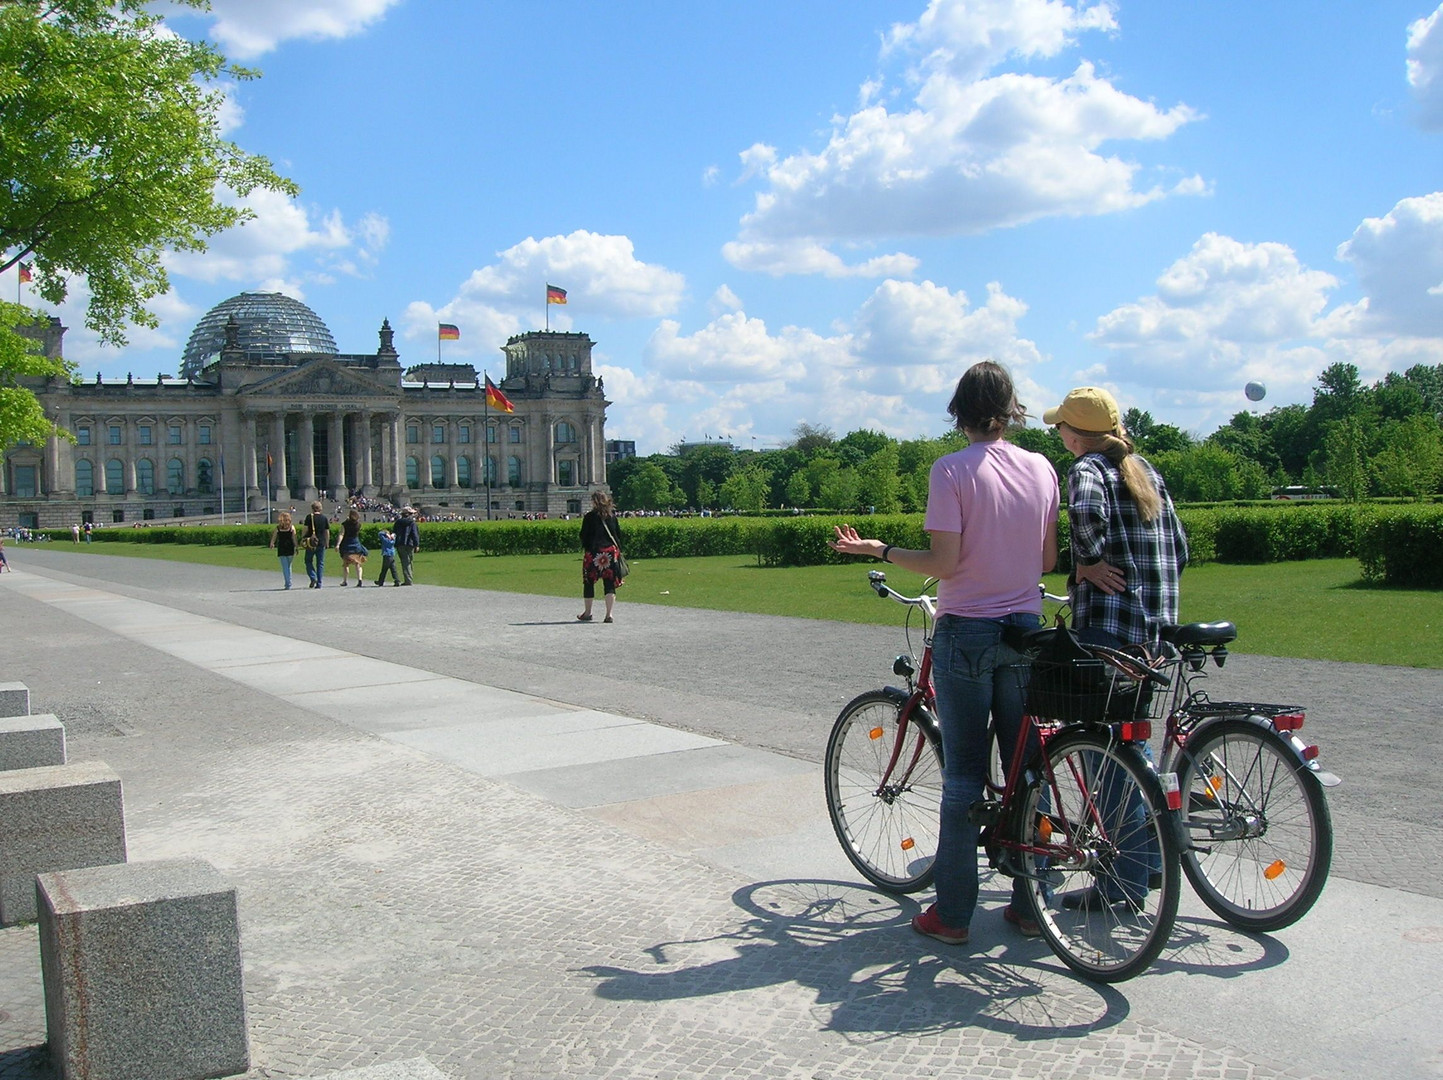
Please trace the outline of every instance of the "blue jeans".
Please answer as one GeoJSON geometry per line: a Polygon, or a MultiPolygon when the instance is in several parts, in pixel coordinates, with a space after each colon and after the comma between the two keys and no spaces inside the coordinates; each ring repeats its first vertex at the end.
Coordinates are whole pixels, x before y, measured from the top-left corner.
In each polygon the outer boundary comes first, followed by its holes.
{"type": "Polygon", "coordinates": [[[292,562],[293,556],[287,555],[282,555],[278,557],[283,576],[284,586],[287,589],[291,588],[292,580],[292,562]]]}
{"type": "Polygon", "coordinates": [[[304,560],[308,577],[313,583],[320,585],[322,581],[326,551],[325,547],[319,547],[314,550],[306,550],[304,560]]]}
{"type": "MultiPolygon", "coordinates": [[[[1038,627],[1040,615],[1017,613],[995,620],[944,615],[937,620],[933,643],[933,677],[942,731],[944,762],[938,850],[934,863],[939,920],[949,927],[967,928],[978,899],[978,827],[969,820],[969,807],[982,796],[989,764],[988,714],[994,718],[1004,766],[1009,766],[1021,724],[1029,669],[1023,656],[1002,640],[1005,626],[1038,627]]],[[[1013,879],[1012,904],[1019,913],[1027,913],[1024,881],[1013,879]]]]}
{"type": "MultiPolygon", "coordinates": [[[[1109,833],[1120,837],[1119,857],[1112,872],[1106,881],[1099,880],[1098,885],[1106,899],[1113,901],[1128,900],[1139,901],[1147,895],[1149,875],[1161,870],[1161,857],[1155,837],[1146,824],[1146,811],[1140,790],[1131,788],[1122,806],[1121,778],[1115,770],[1109,770],[1098,794],[1099,812],[1109,833]]],[[[1079,641],[1119,649],[1125,645],[1119,637],[1105,630],[1085,627],[1075,631],[1079,641]]],[[[1137,743],[1138,747],[1150,765],[1155,761],[1153,753],[1148,743],[1137,743]]]]}

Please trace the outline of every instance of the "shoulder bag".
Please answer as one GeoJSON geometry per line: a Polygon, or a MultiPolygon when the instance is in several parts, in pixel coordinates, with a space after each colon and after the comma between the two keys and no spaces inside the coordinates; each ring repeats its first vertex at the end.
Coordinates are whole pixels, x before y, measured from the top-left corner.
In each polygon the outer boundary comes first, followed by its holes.
{"type": "Polygon", "coordinates": [[[616,567],[619,578],[623,579],[629,575],[629,564],[621,552],[619,544],[606,521],[602,517],[601,522],[612,544],[617,550],[616,567]]]}
{"type": "Polygon", "coordinates": [[[306,550],[311,551],[317,550],[319,545],[319,538],[314,528],[313,515],[308,515],[306,522],[306,533],[303,539],[303,545],[306,550]]]}

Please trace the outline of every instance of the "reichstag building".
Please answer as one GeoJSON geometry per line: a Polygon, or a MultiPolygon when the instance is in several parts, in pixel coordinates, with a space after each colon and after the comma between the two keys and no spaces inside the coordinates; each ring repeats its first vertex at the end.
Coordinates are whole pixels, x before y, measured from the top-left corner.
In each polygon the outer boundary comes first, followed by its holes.
{"type": "MultiPolygon", "coordinates": [[[[506,375],[494,381],[515,411],[506,412],[488,404],[483,379],[471,364],[425,363],[403,369],[388,320],[382,322],[375,354],[340,354],[327,326],[306,304],[278,293],[242,293],[216,306],[197,324],[185,348],[178,376],[70,382],[62,378],[27,381],[52,421],[75,436],[75,442],[53,437],[42,447],[21,444],[5,453],[0,526],[65,527],[88,520],[100,525],[222,514],[235,516],[358,495],[419,507],[423,513],[469,517],[578,514],[588,508],[590,493],[605,486],[604,385],[592,372],[592,340],[584,333],[537,331],[514,336],[503,347],[506,375]]],[[[47,355],[60,356],[64,328],[55,318],[39,330],[47,355]]]]}

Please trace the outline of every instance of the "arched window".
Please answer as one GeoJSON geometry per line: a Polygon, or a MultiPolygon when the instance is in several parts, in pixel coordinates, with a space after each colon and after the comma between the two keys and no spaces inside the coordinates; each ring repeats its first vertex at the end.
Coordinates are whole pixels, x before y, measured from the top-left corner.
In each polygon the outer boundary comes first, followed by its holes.
{"type": "Polygon", "coordinates": [[[469,488],[472,486],[471,463],[469,457],[463,456],[457,457],[457,483],[460,488],[469,488]]]}
{"type": "Polygon", "coordinates": [[[406,460],[406,477],[407,487],[412,488],[420,488],[420,467],[418,459],[414,457],[408,457],[406,460]]]}
{"type": "Polygon", "coordinates": [[[173,458],[168,461],[167,468],[167,487],[170,493],[178,495],[183,493],[185,489],[185,471],[184,462],[178,458],[173,458]]]}
{"type": "Polygon", "coordinates": [[[555,441],[558,445],[575,443],[577,439],[576,429],[573,425],[565,421],[560,421],[555,428],[555,441]]]}
{"type": "Polygon", "coordinates": [[[196,490],[198,494],[212,494],[212,464],[210,460],[202,458],[197,464],[196,472],[197,476],[196,483],[196,490]]]}
{"type": "Polygon", "coordinates": [[[557,463],[557,477],[559,486],[573,486],[575,482],[575,462],[571,460],[562,460],[557,463]]]}
{"type": "Polygon", "coordinates": [[[431,486],[437,488],[446,487],[446,479],[445,472],[446,462],[444,456],[436,455],[431,458],[430,465],[431,486]]]}
{"type": "Polygon", "coordinates": [[[94,497],[94,467],[91,461],[84,459],[75,461],[75,488],[77,497],[94,497]]]}
{"type": "Polygon", "coordinates": [[[513,455],[508,457],[507,463],[508,467],[508,482],[512,487],[517,487],[521,486],[523,482],[522,473],[522,466],[521,459],[517,456],[513,455]]]}
{"type": "Polygon", "coordinates": [[[124,470],[123,463],[118,459],[111,458],[107,461],[105,467],[105,479],[106,493],[114,495],[124,494],[124,470]]]}
{"type": "Polygon", "coordinates": [[[148,459],[141,459],[136,463],[137,483],[137,490],[143,495],[155,495],[155,471],[153,462],[148,459]]]}

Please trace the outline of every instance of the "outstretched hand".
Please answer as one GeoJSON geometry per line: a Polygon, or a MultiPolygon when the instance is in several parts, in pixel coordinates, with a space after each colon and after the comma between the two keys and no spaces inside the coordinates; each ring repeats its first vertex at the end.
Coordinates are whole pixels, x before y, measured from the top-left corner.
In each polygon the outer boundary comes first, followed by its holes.
{"type": "Polygon", "coordinates": [[[847,525],[835,526],[836,540],[828,542],[828,546],[840,553],[865,556],[880,557],[880,552],[885,546],[879,540],[861,538],[853,526],[847,525]]]}

